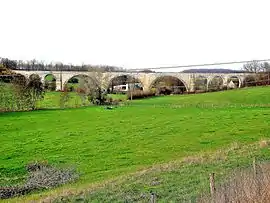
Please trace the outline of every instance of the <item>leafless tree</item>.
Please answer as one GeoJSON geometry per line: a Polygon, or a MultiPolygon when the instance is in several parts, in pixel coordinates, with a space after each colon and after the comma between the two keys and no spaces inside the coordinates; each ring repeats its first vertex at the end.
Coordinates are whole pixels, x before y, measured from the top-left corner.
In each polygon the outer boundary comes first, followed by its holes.
{"type": "Polygon", "coordinates": [[[88,99],[91,103],[98,105],[102,105],[106,103],[107,99],[107,92],[106,88],[104,84],[107,84],[109,79],[109,74],[103,74],[103,72],[101,71],[97,71],[93,72],[89,72],[88,76],[83,78],[79,83],[79,89],[83,90],[80,92],[83,93],[88,99]]]}
{"type": "Polygon", "coordinates": [[[257,61],[252,61],[254,62],[250,62],[243,65],[243,69],[248,72],[255,73],[257,73],[263,70],[264,66],[264,64],[260,63],[257,61]]]}
{"type": "Polygon", "coordinates": [[[264,62],[262,66],[263,67],[263,71],[266,72],[270,72],[270,64],[268,62],[264,62]]]}

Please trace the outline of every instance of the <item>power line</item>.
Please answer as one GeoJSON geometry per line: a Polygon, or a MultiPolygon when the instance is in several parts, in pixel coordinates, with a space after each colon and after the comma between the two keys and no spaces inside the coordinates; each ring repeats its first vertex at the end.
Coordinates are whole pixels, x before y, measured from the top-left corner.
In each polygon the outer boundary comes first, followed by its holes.
{"type": "Polygon", "coordinates": [[[259,62],[263,62],[270,61],[270,59],[265,59],[261,60],[257,60],[241,61],[225,62],[221,62],[205,64],[200,64],[184,65],[175,66],[159,67],[150,68],[138,69],[128,69],[128,71],[133,71],[137,70],[141,71],[144,70],[148,70],[165,69],[174,69],[178,68],[195,67],[207,66],[220,65],[227,65],[231,64],[246,63],[255,62],[253,61],[259,62]]]}

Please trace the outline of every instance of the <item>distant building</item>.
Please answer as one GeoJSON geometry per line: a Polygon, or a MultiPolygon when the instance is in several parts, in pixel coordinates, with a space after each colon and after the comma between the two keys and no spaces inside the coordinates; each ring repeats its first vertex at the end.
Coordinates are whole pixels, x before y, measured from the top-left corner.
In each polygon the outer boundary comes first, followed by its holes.
{"type": "Polygon", "coordinates": [[[116,92],[126,92],[130,90],[131,88],[135,90],[142,89],[142,87],[141,83],[133,83],[135,84],[131,84],[119,85],[113,86],[113,90],[111,91],[116,92]]]}

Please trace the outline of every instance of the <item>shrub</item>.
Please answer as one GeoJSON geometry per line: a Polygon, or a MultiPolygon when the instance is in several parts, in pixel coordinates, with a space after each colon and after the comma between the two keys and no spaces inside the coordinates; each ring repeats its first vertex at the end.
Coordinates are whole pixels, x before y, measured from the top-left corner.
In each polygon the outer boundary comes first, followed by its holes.
{"type": "Polygon", "coordinates": [[[44,89],[51,91],[55,91],[56,89],[56,82],[54,81],[45,81],[44,85],[44,89]]]}
{"type": "Polygon", "coordinates": [[[47,165],[41,165],[40,167],[30,172],[29,176],[25,185],[25,187],[29,188],[38,189],[46,189],[54,187],[69,182],[73,180],[77,177],[73,171],[68,169],[60,169],[47,165]]]}
{"type": "Polygon", "coordinates": [[[131,99],[131,95],[132,95],[132,99],[139,99],[144,98],[151,97],[155,96],[155,92],[151,91],[147,91],[138,90],[131,92],[130,93],[129,91],[127,96],[129,100],[131,99]]]}
{"type": "Polygon", "coordinates": [[[0,95],[0,111],[10,111],[15,109],[16,107],[16,95],[14,93],[13,88],[11,84],[4,83],[0,83],[0,90],[1,88],[0,95]]]}
{"type": "Polygon", "coordinates": [[[256,86],[256,79],[253,75],[249,75],[245,78],[244,82],[244,86],[248,86],[246,87],[252,86],[256,86]]]}
{"type": "Polygon", "coordinates": [[[43,99],[44,97],[44,90],[43,86],[39,77],[30,77],[28,81],[23,77],[17,75],[12,78],[12,79],[11,83],[1,83],[0,86],[1,90],[0,99],[0,111],[17,111],[32,110],[36,109],[37,103],[37,101],[43,99]]]}
{"type": "Polygon", "coordinates": [[[195,93],[205,93],[207,91],[205,90],[195,90],[195,93]]]}
{"type": "Polygon", "coordinates": [[[70,98],[70,95],[68,91],[65,90],[61,92],[59,103],[61,108],[67,107],[65,106],[67,105],[70,98]]]}
{"type": "Polygon", "coordinates": [[[170,95],[173,91],[171,88],[167,87],[159,87],[157,91],[158,94],[161,95],[170,95]]]}
{"type": "Polygon", "coordinates": [[[33,162],[35,163],[27,164],[26,168],[29,174],[27,179],[24,185],[20,186],[2,187],[0,189],[0,199],[5,199],[10,198],[15,196],[24,195],[36,190],[52,188],[73,181],[77,179],[78,177],[74,170],[70,169],[61,169],[51,166],[46,162],[33,162]]]}

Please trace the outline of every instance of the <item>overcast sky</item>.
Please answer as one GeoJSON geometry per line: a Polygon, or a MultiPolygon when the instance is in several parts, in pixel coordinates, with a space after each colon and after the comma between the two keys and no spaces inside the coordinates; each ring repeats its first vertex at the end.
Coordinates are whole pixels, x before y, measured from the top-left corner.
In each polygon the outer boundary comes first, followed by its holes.
{"type": "MultiPolygon", "coordinates": [[[[103,64],[119,66],[126,68],[145,68],[206,63],[261,59],[270,59],[270,22],[270,0],[185,0],[80,0],[0,0],[0,20],[1,24],[0,33],[0,57],[28,60],[33,59],[49,61],[61,61],[65,63],[81,64],[82,62],[92,64],[103,64]]],[[[238,68],[240,64],[232,66],[224,66],[221,68],[238,68]]]]}

